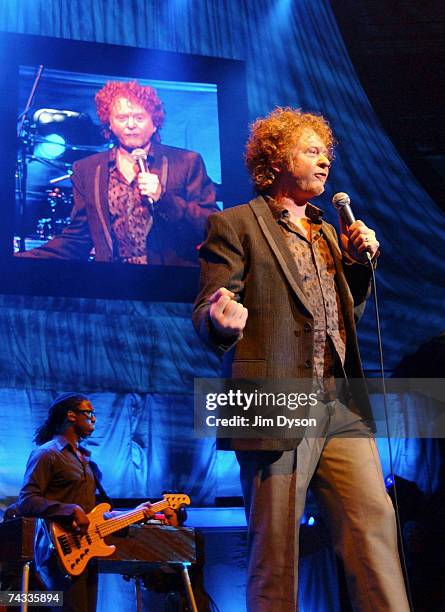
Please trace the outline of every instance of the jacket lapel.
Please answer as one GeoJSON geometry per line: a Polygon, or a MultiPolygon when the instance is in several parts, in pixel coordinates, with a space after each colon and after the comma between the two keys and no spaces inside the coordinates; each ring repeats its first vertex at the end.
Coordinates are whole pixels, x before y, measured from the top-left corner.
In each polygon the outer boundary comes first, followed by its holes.
{"type": "Polygon", "coordinates": [[[155,142],[151,145],[149,153],[149,170],[154,173],[158,175],[161,184],[162,190],[162,194],[166,194],[165,193],[167,189],[167,185],[169,169],[169,164],[167,156],[163,153],[162,149],[162,145],[155,142]]]}
{"type": "Polygon", "coordinates": [[[309,316],[313,316],[308,302],[302,289],[302,280],[296,265],[279,228],[267,204],[263,198],[260,196],[249,203],[257,219],[259,225],[272,251],[288,282],[292,289],[307,312],[309,316]]]}
{"type": "Polygon", "coordinates": [[[103,231],[105,240],[107,245],[110,250],[111,256],[113,251],[113,246],[111,232],[110,218],[108,206],[108,169],[109,153],[101,157],[97,165],[94,170],[94,201],[99,221],[103,231]]]}

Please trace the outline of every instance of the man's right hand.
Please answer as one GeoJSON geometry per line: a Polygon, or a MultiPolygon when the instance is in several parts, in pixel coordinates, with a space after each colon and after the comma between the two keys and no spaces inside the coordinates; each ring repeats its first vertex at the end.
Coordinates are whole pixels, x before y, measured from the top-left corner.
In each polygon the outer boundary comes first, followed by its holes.
{"type": "Polygon", "coordinates": [[[246,324],[248,314],[248,310],[241,304],[235,300],[235,294],[224,287],[219,289],[213,294],[209,298],[210,307],[209,316],[215,330],[220,334],[227,337],[236,336],[242,332],[246,324]]]}
{"type": "Polygon", "coordinates": [[[162,187],[158,177],[156,174],[148,172],[139,172],[137,176],[138,186],[141,195],[147,197],[151,198],[153,202],[157,202],[161,195],[162,191],[162,187]]]}
{"type": "Polygon", "coordinates": [[[86,535],[88,527],[90,523],[88,516],[80,506],[76,506],[76,508],[73,515],[72,528],[74,532],[80,535],[86,535]]]}

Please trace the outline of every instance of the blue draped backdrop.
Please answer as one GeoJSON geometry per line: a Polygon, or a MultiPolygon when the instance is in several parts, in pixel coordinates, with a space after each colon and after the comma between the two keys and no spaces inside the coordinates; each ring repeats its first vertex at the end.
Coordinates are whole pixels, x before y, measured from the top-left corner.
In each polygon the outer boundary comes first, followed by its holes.
{"type": "MultiPolygon", "coordinates": [[[[275,105],[291,105],[321,112],[330,120],[339,143],[328,191],[319,203],[335,221],[328,201],[335,191],[348,191],[358,216],[375,228],[383,247],[378,273],[386,367],[391,370],[402,357],[445,329],[444,293],[445,265],[443,257],[444,215],[415,181],[380,125],[354,71],[327,0],[218,0],[214,1],[154,0],[0,0],[0,30],[142,47],[245,60],[250,121],[270,111],[275,105]]],[[[189,491],[196,504],[211,504],[216,496],[239,495],[236,466],[231,454],[216,454],[212,441],[193,438],[192,385],[194,376],[215,376],[219,364],[196,340],[189,320],[190,305],[40,297],[4,296],[0,298],[0,499],[5,504],[17,495],[35,427],[41,422],[50,399],[58,392],[75,389],[90,393],[100,418],[97,435],[89,442],[104,473],[104,484],[112,496],[157,496],[165,487],[189,491]]],[[[437,486],[437,447],[412,440],[401,440],[395,444],[396,471],[429,493],[437,486]]],[[[314,557],[303,569],[305,598],[301,610],[336,610],[320,586],[332,567],[332,557],[314,557]]],[[[365,368],[377,370],[377,357],[372,306],[360,324],[360,339],[365,368]]],[[[241,597],[229,596],[235,580],[226,568],[230,588],[218,590],[221,611],[242,610],[241,597]]],[[[386,447],[380,444],[385,471],[389,470],[386,447]]],[[[101,609],[124,610],[124,604],[115,607],[103,600],[101,609]]],[[[236,574],[239,589],[243,589],[242,575],[236,574]]],[[[242,545],[238,543],[237,554],[242,554],[242,545]]]]}

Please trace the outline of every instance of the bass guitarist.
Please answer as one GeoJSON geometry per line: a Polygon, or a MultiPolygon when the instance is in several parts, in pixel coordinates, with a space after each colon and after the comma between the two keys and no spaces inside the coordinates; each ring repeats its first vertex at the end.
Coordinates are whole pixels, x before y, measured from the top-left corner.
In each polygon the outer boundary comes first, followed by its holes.
{"type": "MultiPolygon", "coordinates": [[[[67,393],[56,398],[50,407],[47,419],[36,431],[35,441],[39,447],[32,452],[28,461],[23,486],[20,492],[18,504],[22,515],[41,518],[56,521],[79,536],[86,534],[90,520],[87,515],[96,505],[96,490],[104,497],[105,493],[99,481],[99,469],[89,458],[90,452],[81,446],[81,441],[93,433],[96,420],[94,409],[88,397],[79,393],[67,393]]],[[[42,520],[36,531],[35,550],[36,569],[47,590],[64,590],[64,607],[55,609],[68,612],[96,612],[98,571],[95,560],[91,561],[80,575],[63,581],[57,559],[49,543],[46,526],[42,520]]],[[[176,513],[167,507],[164,511],[165,522],[174,526],[178,525],[176,513]]],[[[152,518],[149,501],[139,506],[143,511],[144,519],[152,518]]],[[[116,511],[111,511],[104,517],[110,519],[120,514],[116,511]]]]}

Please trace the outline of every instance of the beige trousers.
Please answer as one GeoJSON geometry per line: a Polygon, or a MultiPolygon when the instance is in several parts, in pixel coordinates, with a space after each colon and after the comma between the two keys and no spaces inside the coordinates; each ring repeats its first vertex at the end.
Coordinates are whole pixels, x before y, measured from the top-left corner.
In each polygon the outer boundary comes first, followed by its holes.
{"type": "Polygon", "coordinates": [[[320,416],[317,437],[305,437],[295,450],[282,452],[268,451],[238,451],[237,456],[241,470],[241,479],[248,522],[247,608],[249,612],[293,612],[297,610],[298,555],[299,523],[304,510],[306,494],[309,484],[315,495],[328,525],[335,550],[344,562],[349,592],[353,609],[360,612],[410,612],[398,555],[395,517],[392,503],[386,491],[376,444],[366,425],[355,414],[338,401],[324,405],[324,413],[320,416]]]}

